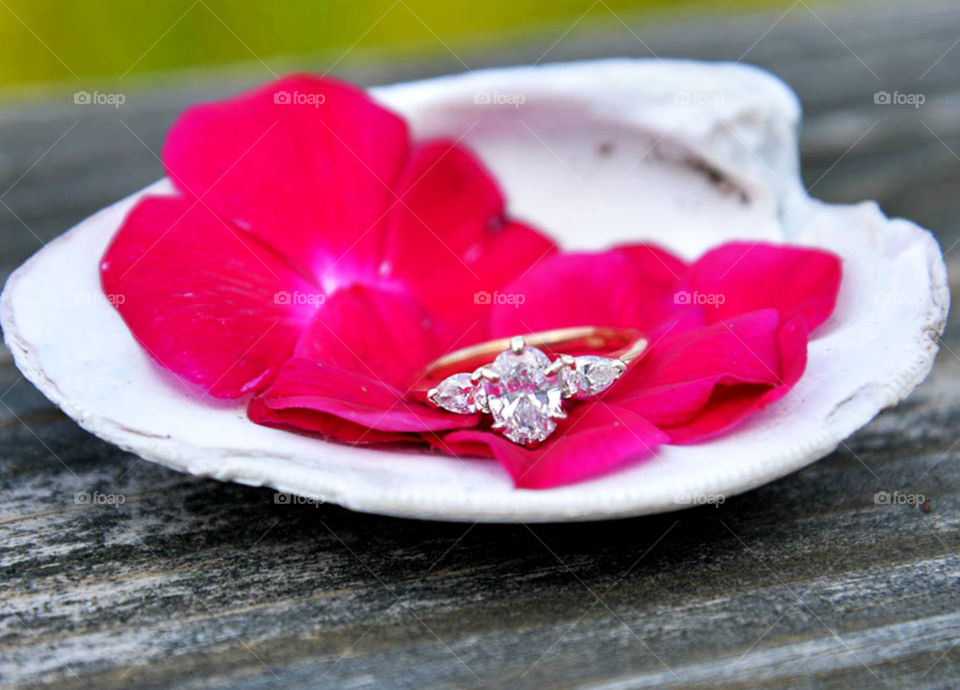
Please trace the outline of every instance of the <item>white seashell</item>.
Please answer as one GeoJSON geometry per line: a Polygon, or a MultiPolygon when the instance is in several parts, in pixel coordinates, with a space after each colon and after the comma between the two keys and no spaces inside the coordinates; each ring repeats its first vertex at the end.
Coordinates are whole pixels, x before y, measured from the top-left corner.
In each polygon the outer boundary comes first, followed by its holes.
{"type": "MultiPolygon", "coordinates": [[[[459,135],[483,157],[505,187],[513,214],[547,229],[568,248],[596,249],[624,240],[654,240],[689,258],[732,238],[782,241],[827,248],[844,258],[844,278],[836,311],[810,344],[808,371],[790,394],[731,433],[706,444],[661,448],[653,459],[597,480],[546,491],[515,490],[507,474],[494,461],[453,459],[424,452],[347,447],[255,425],[246,420],[243,406],[212,406],[197,402],[148,359],[108,301],[99,299],[98,260],[123,217],[143,191],[101,211],[45,247],[11,276],[2,295],[2,322],[7,342],[23,374],[85,429],[143,457],[178,470],[332,501],[357,510],[422,518],[492,521],[582,520],[675,510],[696,495],[732,495],[785,475],[824,456],[881,410],[904,398],[930,371],[949,302],[946,274],[939,247],[930,234],[907,220],[886,218],[874,203],[833,206],[808,198],[799,178],[795,140],[800,110],[793,94],[773,76],[748,66],[660,60],[610,60],[484,71],[375,89],[377,99],[408,116],[416,136],[459,135]],[[717,97],[684,103],[677,93],[708,93],[717,97]],[[524,99],[486,98],[483,94],[521,94],[524,99]]],[[[150,193],[168,192],[171,186],[164,180],[148,187],[150,193]]]]}

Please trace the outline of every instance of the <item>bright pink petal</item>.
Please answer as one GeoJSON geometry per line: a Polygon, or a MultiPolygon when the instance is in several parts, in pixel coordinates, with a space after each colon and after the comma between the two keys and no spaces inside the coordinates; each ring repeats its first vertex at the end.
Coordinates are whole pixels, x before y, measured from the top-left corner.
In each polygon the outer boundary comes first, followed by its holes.
{"type": "Polygon", "coordinates": [[[779,315],[775,310],[768,309],[732,318],[693,330],[685,331],[675,329],[652,341],[650,347],[610,392],[609,397],[618,400],[633,396],[639,391],[709,378],[741,383],[776,384],[780,377],[780,356],[777,335],[780,324],[779,315]]]}
{"type": "MultiPolygon", "coordinates": [[[[306,431],[325,431],[331,434],[329,420],[321,419],[321,415],[333,416],[353,424],[380,431],[411,433],[469,427],[477,424],[478,416],[452,414],[409,399],[405,391],[387,384],[373,372],[366,374],[296,356],[285,364],[269,388],[255,400],[270,412],[272,420],[292,428],[299,428],[300,423],[307,423],[306,431]]],[[[337,437],[341,440],[359,441],[358,439],[337,437]]]]}
{"type": "Polygon", "coordinates": [[[296,300],[295,295],[317,296],[319,290],[262,242],[211,214],[202,204],[180,198],[154,198],[143,199],[132,211],[106,251],[101,264],[102,289],[111,298],[135,338],[159,364],[217,397],[235,398],[265,385],[290,353],[300,332],[316,310],[309,300],[296,300]]]}
{"type": "Polygon", "coordinates": [[[411,399],[411,388],[418,383],[418,374],[449,347],[449,340],[414,299],[403,293],[392,293],[358,285],[337,291],[325,302],[299,340],[293,358],[285,364],[271,386],[259,397],[259,403],[274,413],[274,419],[295,427],[298,420],[316,421],[306,411],[330,415],[377,430],[393,432],[413,432],[459,428],[476,425],[477,416],[448,413],[411,399]],[[284,411],[290,411],[288,419],[283,417],[284,411]]]}
{"type": "MultiPolygon", "coordinates": [[[[622,404],[660,428],[678,427],[689,422],[701,412],[708,403],[714,389],[718,384],[720,376],[714,375],[699,379],[662,384],[645,388],[627,398],[623,398],[622,404]]],[[[618,390],[611,390],[610,394],[617,394],[618,390]]]]}
{"type": "Polygon", "coordinates": [[[588,325],[638,328],[652,334],[666,322],[676,318],[685,306],[674,301],[674,293],[684,271],[683,263],[664,251],[653,247],[638,245],[597,253],[557,253],[537,263],[527,272],[504,288],[503,293],[513,298],[512,302],[493,304],[491,312],[491,330],[494,335],[508,336],[562,327],[588,325]]]}
{"type": "Polygon", "coordinates": [[[776,308],[785,322],[797,315],[804,317],[811,331],[826,320],[835,307],[842,271],[840,259],[829,252],[813,249],[757,243],[730,243],[709,251],[692,265],[685,286],[691,301],[701,301],[707,320],[714,321],[760,309],[776,308]]]}
{"type": "Polygon", "coordinates": [[[403,292],[389,292],[361,284],[337,291],[327,299],[297,344],[296,355],[376,379],[396,388],[404,389],[413,385],[426,365],[449,350],[453,343],[448,326],[431,317],[415,298],[403,292]]]}
{"type": "Polygon", "coordinates": [[[538,448],[529,450],[511,442],[497,432],[474,430],[455,431],[445,435],[435,445],[454,454],[493,455],[507,469],[518,488],[541,489],[577,482],[600,475],[650,455],[659,445],[668,441],[669,437],[640,416],[619,406],[605,403],[588,403],[577,406],[566,420],[560,421],[557,430],[538,448]]]}
{"type": "Polygon", "coordinates": [[[398,187],[401,201],[393,206],[380,278],[399,283],[414,293],[431,312],[456,327],[457,335],[474,342],[483,339],[490,304],[487,298],[500,290],[505,283],[554,251],[553,242],[533,229],[505,218],[504,201],[496,183],[480,162],[464,148],[448,141],[433,141],[416,149],[398,187]]]}
{"type": "MultiPolygon", "coordinates": [[[[750,351],[728,351],[735,366],[723,365],[721,356],[712,358],[712,363],[695,372],[691,367],[676,368],[653,352],[648,368],[649,378],[655,385],[644,387],[640,370],[636,379],[622,381],[616,385],[634,383],[634,392],[611,389],[611,394],[618,395],[617,403],[648,419],[670,435],[671,443],[689,443],[708,439],[729,430],[743,421],[751,414],[784,396],[798,381],[806,366],[807,335],[805,321],[798,317],[773,330],[769,335],[763,333],[760,323],[753,323],[751,329],[737,329],[737,338],[749,342],[750,351]]],[[[718,333],[716,323],[693,335],[702,351],[730,346],[718,333]]],[[[757,312],[765,316],[772,312],[757,312]]]]}
{"type": "Polygon", "coordinates": [[[291,76],[228,100],[191,107],[181,115],[167,136],[163,155],[168,174],[177,187],[278,249],[292,262],[304,267],[327,288],[375,275],[385,232],[385,213],[395,198],[393,190],[409,152],[407,127],[402,119],[372,101],[362,90],[339,81],[302,76],[291,76]]]}
{"type": "Polygon", "coordinates": [[[678,257],[666,250],[657,246],[645,243],[638,243],[618,246],[615,251],[629,256],[636,270],[642,274],[645,282],[650,286],[655,286],[660,290],[670,289],[674,287],[688,268],[688,264],[678,257]]]}
{"type": "Polygon", "coordinates": [[[247,414],[251,421],[261,425],[292,432],[316,435],[327,440],[334,440],[351,444],[418,443],[422,442],[420,435],[378,431],[362,425],[354,423],[333,415],[318,412],[308,409],[283,409],[275,411],[266,406],[261,398],[253,398],[248,407],[247,414]]]}

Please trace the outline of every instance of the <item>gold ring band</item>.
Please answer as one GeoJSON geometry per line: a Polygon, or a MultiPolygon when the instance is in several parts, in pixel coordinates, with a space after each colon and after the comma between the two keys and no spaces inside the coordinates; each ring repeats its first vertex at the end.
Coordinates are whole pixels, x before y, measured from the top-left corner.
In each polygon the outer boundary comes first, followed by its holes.
{"type": "MultiPolygon", "coordinates": [[[[548,330],[521,336],[527,345],[541,348],[553,354],[566,354],[586,352],[605,352],[609,357],[621,360],[624,364],[628,364],[645,351],[648,341],[638,329],[589,326],[581,326],[548,330]]],[[[498,354],[510,348],[517,336],[495,339],[456,350],[437,359],[426,366],[418,378],[425,384],[439,380],[453,373],[471,370],[491,362],[498,354]]],[[[419,397],[429,389],[430,385],[419,385],[414,391],[415,397],[419,397]]]]}

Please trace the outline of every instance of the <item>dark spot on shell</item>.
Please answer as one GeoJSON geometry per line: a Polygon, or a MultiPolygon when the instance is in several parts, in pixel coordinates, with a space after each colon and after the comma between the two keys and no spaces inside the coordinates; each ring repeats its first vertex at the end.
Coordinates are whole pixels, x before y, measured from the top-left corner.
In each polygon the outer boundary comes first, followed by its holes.
{"type": "Polygon", "coordinates": [[[599,144],[597,148],[597,152],[600,157],[608,157],[614,152],[615,146],[612,141],[604,141],[599,144]]]}
{"type": "Polygon", "coordinates": [[[745,205],[750,203],[750,195],[733,180],[729,178],[720,170],[706,161],[700,158],[688,158],[683,162],[693,170],[705,176],[709,184],[716,187],[723,193],[735,193],[741,203],[745,205]]]}

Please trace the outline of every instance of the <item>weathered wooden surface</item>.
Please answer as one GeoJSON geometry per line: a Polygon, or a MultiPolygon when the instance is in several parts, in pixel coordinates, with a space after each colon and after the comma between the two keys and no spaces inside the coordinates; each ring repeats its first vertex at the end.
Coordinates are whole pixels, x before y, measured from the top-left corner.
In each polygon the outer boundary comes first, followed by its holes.
{"type": "MultiPolygon", "coordinates": [[[[276,504],[273,492],[187,477],[138,460],[84,433],[25,382],[0,350],[0,683],[6,686],[125,687],[521,686],[672,687],[688,686],[955,687],[960,683],[960,335],[950,326],[933,375],[909,400],[875,420],[830,457],[785,479],[714,507],[649,518],[583,525],[499,526],[432,524],[353,514],[337,507],[276,504]],[[876,505],[877,491],[924,495],[926,507],[876,505]],[[83,497],[122,497],[123,505],[94,505],[83,497]]],[[[786,12],[650,27],[615,23],[602,34],[574,30],[551,48],[563,30],[497,53],[459,56],[470,66],[550,59],[620,54],[656,55],[748,60],[774,70],[797,88],[807,110],[803,139],[805,178],[819,196],[839,202],[877,197],[888,213],[910,217],[937,231],[951,264],[958,266],[960,158],[960,44],[960,13],[952,3],[808,5],[801,1],[786,12]],[[925,94],[923,107],[873,104],[878,90],[925,94]]],[[[0,111],[0,272],[4,276],[42,244],[92,211],[160,176],[157,152],[165,129],[184,104],[211,92],[224,93],[270,75],[258,64],[239,73],[145,89],[123,84],[128,101],[120,110],[74,106],[71,95],[0,111]]],[[[343,70],[339,73],[369,83],[464,68],[449,55],[430,63],[343,70]]],[[[601,2],[582,25],[607,15],[601,2]]]]}

